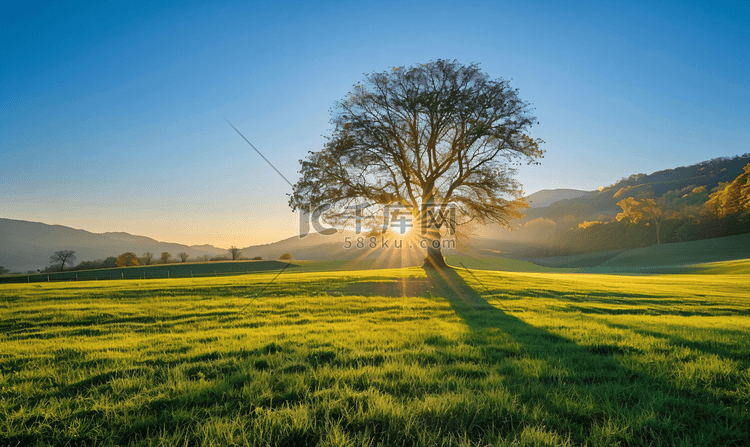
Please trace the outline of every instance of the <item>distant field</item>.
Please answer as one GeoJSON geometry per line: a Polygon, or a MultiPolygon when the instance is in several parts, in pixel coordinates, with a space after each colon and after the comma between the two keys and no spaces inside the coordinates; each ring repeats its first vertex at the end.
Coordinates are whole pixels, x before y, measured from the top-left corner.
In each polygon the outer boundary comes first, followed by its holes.
{"type": "Polygon", "coordinates": [[[61,272],[0,277],[0,283],[36,282],[43,281],[61,281],[123,279],[185,277],[213,276],[254,272],[280,269],[286,266],[287,262],[271,260],[265,261],[237,261],[194,263],[180,263],[88,270],[69,270],[61,272]]]}
{"type": "MultiPolygon", "coordinates": [[[[671,445],[740,446],[750,444],[750,303],[749,260],[712,265],[717,274],[644,276],[458,270],[441,275],[417,269],[321,272],[296,272],[291,267],[269,285],[278,272],[212,278],[13,284],[0,285],[0,445],[86,445],[235,446],[360,445],[552,446],[671,445]]],[[[312,262],[300,269],[323,267],[312,262]]]]}

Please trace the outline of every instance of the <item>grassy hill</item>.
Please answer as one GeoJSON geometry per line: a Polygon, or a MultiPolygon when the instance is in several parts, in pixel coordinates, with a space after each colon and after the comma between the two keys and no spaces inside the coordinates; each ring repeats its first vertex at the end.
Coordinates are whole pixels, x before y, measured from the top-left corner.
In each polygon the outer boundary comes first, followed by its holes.
{"type": "Polygon", "coordinates": [[[595,267],[592,272],[606,273],[612,271],[647,271],[654,269],[670,267],[701,270],[703,264],[724,261],[746,259],[750,258],[750,234],[744,234],[735,236],[680,243],[653,245],[649,247],[627,250],[603,262],[595,267]]]}
{"type": "Polygon", "coordinates": [[[535,259],[531,261],[541,266],[551,268],[570,268],[577,272],[600,273],[619,273],[623,272],[640,273],[669,273],[696,272],[717,268],[708,264],[724,261],[750,259],[750,233],[735,236],[687,242],[653,245],[648,247],[625,250],[600,252],[569,256],[564,256],[535,259]]]}

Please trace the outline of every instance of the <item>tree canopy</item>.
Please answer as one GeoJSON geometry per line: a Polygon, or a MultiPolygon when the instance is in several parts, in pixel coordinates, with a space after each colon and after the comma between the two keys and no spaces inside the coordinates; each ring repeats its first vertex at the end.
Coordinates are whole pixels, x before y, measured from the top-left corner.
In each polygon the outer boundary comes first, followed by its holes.
{"type": "Polygon", "coordinates": [[[149,265],[153,262],[153,258],[154,256],[151,252],[147,252],[143,254],[144,263],[145,265],[149,265]]]}
{"type": "Polygon", "coordinates": [[[410,212],[419,226],[422,236],[430,241],[425,265],[445,266],[440,249],[440,229],[433,226],[436,216],[450,216],[450,228],[473,221],[481,223],[494,222],[507,226],[510,219],[520,216],[519,208],[525,206],[521,186],[514,178],[514,164],[521,162],[532,163],[544,153],[539,146],[543,142],[528,135],[536,121],[529,104],[519,98],[517,89],[511,88],[508,81],[502,79],[492,80],[476,64],[462,65],[455,61],[438,60],[433,62],[367,75],[332,111],[333,132],[322,150],[310,154],[301,164],[301,178],[295,185],[289,204],[295,209],[312,213],[318,205],[329,204],[324,218],[333,223],[351,222],[351,206],[372,205],[365,215],[372,217],[386,205],[398,203],[410,212]]]}
{"type": "Polygon", "coordinates": [[[622,200],[617,203],[624,211],[616,215],[617,221],[625,220],[635,224],[641,221],[653,221],[655,225],[657,244],[661,244],[661,225],[666,219],[673,218],[678,218],[680,215],[677,211],[670,209],[670,204],[666,195],[659,198],[654,197],[652,193],[644,193],[637,197],[629,197],[622,200]]]}
{"type": "Polygon", "coordinates": [[[139,265],[139,261],[137,255],[132,252],[127,252],[118,256],[117,259],[116,264],[118,267],[137,266],[139,265]]]}
{"type": "Polygon", "coordinates": [[[722,184],[711,194],[709,199],[705,205],[706,212],[720,218],[725,217],[729,215],[746,211],[750,211],[750,163],[743,168],[743,172],[735,179],[731,182],[726,184],[722,184]]]}

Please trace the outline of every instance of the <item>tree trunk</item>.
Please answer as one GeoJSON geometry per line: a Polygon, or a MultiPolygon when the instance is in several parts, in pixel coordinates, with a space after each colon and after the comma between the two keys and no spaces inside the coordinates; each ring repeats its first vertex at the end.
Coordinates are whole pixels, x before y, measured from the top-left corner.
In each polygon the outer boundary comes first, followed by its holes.
{"type": "Polygon", "coordinates": [[[656,224],[657,246],[658,245],[660,245],[660,231],[661,221],[657,221],[656,224]]]}
{"type": "Polygon", "coordinates": [[[438,214],[432,196],[428,196],[423,202],[422,215],[420,220],[421,232],[420,246],[426,250],[426,256],[424,260],[423,268],[434,268],[439,269],[450,268],[445,262],[441,249],[442,243],[440,229],[435,224],[434,216],[438,214]],[[432,214],[433,220],[430,219],[432,214]]]}
{"type": "Polygon", "coordinates": [[[422,244],[426,249],[426,256],[424,260],[423,268],[434,268],[441,269],[450,267],[445,262],[441,249],[442,242],[439,230],[435,231],[428,231],[428,234],[424,236],[422,244]]]}

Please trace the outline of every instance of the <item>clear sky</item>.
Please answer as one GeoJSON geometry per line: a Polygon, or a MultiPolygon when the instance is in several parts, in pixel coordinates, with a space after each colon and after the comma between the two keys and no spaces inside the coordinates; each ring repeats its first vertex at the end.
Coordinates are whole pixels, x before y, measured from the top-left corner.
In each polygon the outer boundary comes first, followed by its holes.
{"type": "Polygon", "coordinates": [[[4,2],[0,9],[0,217],[66,225],[95,232],[123,231],[171,242],[243,246],[274,241],[297,234],[297,218],[287,205],[288,185],[223,121],[225,116],[289,179],[296,182],[300,158],[320,149],[331,128],[328,109],[367,73],[443,58],[479,64],[490,77],[511,79],[521,98],[534,104],[539,122],[532,134],[546,141],[543,165],[522,168],[517,175],[527,193],[554,188],[596,189],[635,173],[646,173],[750,151],[750,2],[577,2],[490,1],[440,2],[189,2],[123,2],[4,2]]]}

